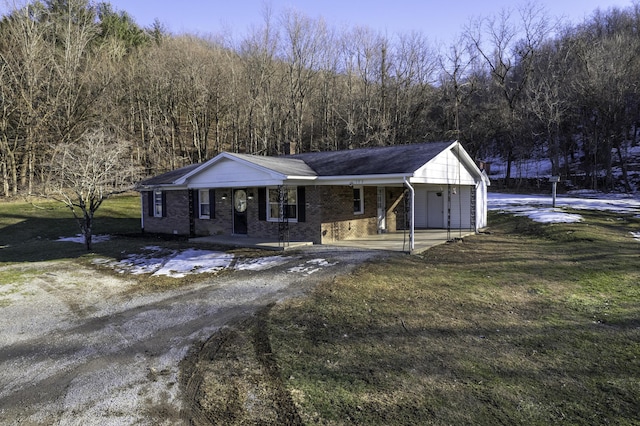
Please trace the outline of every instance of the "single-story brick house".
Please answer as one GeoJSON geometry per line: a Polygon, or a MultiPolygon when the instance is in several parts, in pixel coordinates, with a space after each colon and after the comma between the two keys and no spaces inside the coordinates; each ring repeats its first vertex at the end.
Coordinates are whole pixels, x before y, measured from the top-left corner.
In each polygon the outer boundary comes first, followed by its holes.
{"type": "Polygon", "coordinates": [[[223,152],[205,163],[187,166],[140,182],[137,188],[142,197],[142,225],[144,231],[194,236],[221,235],[244,235],[261,238],[311,242],[321,244],[374,234],[407,230],[422,228],[477,230],[486,226],[488,178],[459,143],[459,141],[426,143],[270,157],[223,152]]]}

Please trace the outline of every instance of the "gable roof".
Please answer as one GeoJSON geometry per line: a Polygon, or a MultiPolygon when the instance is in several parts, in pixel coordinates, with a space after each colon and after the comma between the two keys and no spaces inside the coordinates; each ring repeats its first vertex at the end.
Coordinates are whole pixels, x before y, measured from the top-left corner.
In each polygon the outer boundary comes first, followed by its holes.
{"type": "Polygon", "coordinates": [[[228,153],[228,155],[241,159],[247,162],[281,174],[285,176],[315,176],[318,174],[302,159],[284,156],[276,157],[261,156],[245,154],[228,153]]]}
{"type": "Polygon", "coordinates": [[[338,151],[316,152],[292,155],[284,158],[295,158],[303,161],[320,176],[343,176],[389,174],[411,174],[440,153],[454,142],[439,142],[389,146],[338,151]]]}
{"type": "Polygon", "coordinates": [[[155,176],[144,180],[139,183],[138,186],[151,186],[170,185],[175,183],[179,179],[201,166],[201,163],[196,163],[155,176]]]}
{"type": "MultiPolygon", "coordinates": [[[[205,163],[195,164],[177,169],[145,180],[139,183],[138,188],[161,187],[187,187],[196,180],[214,170],[223,170],[229,162],[237,164],[241,167],[230,175],[228,170],[226,176],[242,177],[243,173],[253,174],[255,182],[255,173],[266,173],[270,178],[279,181],[311,180],[327,178],[333,181],[340,178],[350,180],[354,176],[380,176],[373,179],[387,179],[393,176],[410,176],[449,148],[458,147],[456,152],[458,159],[470,169],[477,169],[474,162],[456,140],[445,142],[434,142],[337,151],[317,152],[274,157],[223,152],[205,163]]],[[[242,182],[232,178],[227,184],[242,182]]],[[[225,179],[224,171],[216,180],[225,179]]],[[[481,175],[479,168],[475,174],[481,175]]],[[[249,181],[248,177],[243,180],[249,181]]]]}

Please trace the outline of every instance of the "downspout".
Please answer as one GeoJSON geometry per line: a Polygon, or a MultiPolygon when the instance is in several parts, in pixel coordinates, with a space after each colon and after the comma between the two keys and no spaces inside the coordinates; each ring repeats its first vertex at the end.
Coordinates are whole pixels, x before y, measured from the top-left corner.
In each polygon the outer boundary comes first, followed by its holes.
{"type": "Polygon", "coordinates": [[[414,234],[415,228],[414,224],[415,212],[415,193],[414,189],[411,185],[406,177],[404,177],[404,183],[408,188],[410,192],[410,226],[409,245],[411,254],[414,250],[414,234]]]}
{"type": "Polygon", "coordinates": [[[482,179],[476,183],[474,187],[475,194],[470,194],[475,197],[475,212],[473,212],[474,218],[475,216],[474,230],[475,234],[479,234],[479,228],[478,224],[479,220],[479,205],[482,204],[478,202],[478,194],[481,183],[482,179]]]}

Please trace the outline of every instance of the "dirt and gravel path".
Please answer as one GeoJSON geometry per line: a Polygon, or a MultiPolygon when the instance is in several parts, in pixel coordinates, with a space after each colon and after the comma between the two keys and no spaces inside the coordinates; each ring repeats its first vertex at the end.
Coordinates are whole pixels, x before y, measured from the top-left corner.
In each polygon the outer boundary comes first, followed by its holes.
{"type": "Polygon", "coordinates": [[[46,424],[75,425],[181,424],[189,422],[188,397],[180,384],[183,360],[227,324],[241,320],[277,301],[303,294],[320,282],[350,271],[357,265],[382,253],[378,252],[314,248],[288,256],[286,263],[264,271],[231,271],[191,285],[162,291],[141,291],[133,280],[108,274],[70,262],[13,265],[0,268],[0,273],[15,274],[20,278],[9,286],[4,284],[0,299],[0,422],[4,425],[46,424]],[[320,269],[314,259],[324,259],[329,266],[320,269]]]}

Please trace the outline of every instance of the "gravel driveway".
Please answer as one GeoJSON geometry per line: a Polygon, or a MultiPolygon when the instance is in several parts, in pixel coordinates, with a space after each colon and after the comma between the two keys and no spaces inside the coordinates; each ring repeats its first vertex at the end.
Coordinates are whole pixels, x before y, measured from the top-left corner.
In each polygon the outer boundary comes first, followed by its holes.
{"type": "Polygon", "coordinates": [[[79,267],[77,263],[66,261],[12,265],[0,268],[0,274],[18,274],[18,282],[2,286],[0,301],[0,417],[2,425],[38,424],[83,425],[180,424],[180,412],[183,404],[179,385],[180,363],[193,345],[206,339],[226,324],[247,316],[269,303],[304,294],[318,283],[339,274],[348,273],[357,265],[383,253],[379,252],[312,247],[288,256],[285,263],[264,271],[230,271],[187,286],[161,291],[141,290],[134,280],[101,272],[96,269],[79,267]],[[320,258],[330,265],[323,268],[307,267],[320,258]]]}

